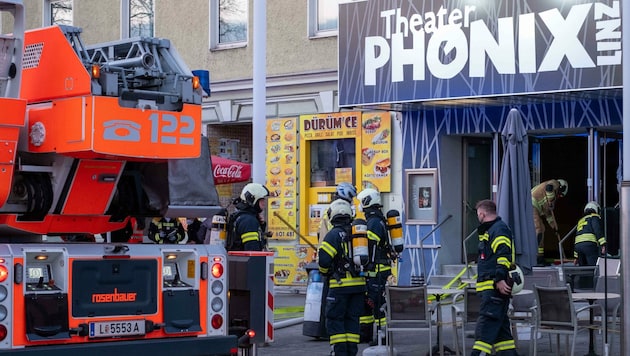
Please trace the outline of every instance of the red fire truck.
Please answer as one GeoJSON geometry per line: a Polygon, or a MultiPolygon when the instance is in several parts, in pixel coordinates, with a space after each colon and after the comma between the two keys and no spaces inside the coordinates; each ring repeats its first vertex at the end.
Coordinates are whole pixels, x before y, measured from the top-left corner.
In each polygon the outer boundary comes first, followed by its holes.
{"type": "MultiPolygon", "coordinates": [[[[168,40],[159,38],[136,38],[89,46],[82,44],[79,28],[64,25],[24,31],[24,10],[21,0],[0,1],[2,28],[12,25],[11,32],[0,34],[0,353],[62,355],[74,354],[227,355],[237,353],[238,335],[230,335],[228,255],[222,246],[185,244],[74,243],[50,242],[57,236],[100,234],[124,228],[130,217],[211,217],[220,208],[212,177],[208,141],[201,136],[201,112],[202,88],[168,40]]],[[[239,327],[247,329],[248,325],[240,313],[239,327]]]]}

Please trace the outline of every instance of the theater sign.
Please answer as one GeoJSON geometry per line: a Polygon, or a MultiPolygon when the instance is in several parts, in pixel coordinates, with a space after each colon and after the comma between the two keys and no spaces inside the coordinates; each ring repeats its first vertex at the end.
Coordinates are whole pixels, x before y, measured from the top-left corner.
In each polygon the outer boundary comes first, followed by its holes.
{"type": "Polygon", "coordinates": [[[554,92],[622,87],[621,65],[622,42],[621,35],[621,1],[555,0],[525,0],[491,1],[466,0],[452,1],[397,1],[372,0],[341,4],[339,10],[339,94],[340,106],[432,100],[437,99],[554,92]]]}

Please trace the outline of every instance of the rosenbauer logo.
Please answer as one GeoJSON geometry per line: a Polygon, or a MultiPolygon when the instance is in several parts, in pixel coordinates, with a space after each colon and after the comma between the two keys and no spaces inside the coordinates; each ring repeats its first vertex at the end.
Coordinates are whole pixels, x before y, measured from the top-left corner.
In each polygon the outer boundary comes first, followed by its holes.
{"type": "Polygon", "coordinates": [[[92,294],[92,303],[114,303],[131,302],[135,302],[136,300],[137,293],[133,292],[128,293],[122,292],[124,293],[119,293],[117,288],[114,288],[114,293],[104,293],[100,294],[96,293],[92,294]]]}

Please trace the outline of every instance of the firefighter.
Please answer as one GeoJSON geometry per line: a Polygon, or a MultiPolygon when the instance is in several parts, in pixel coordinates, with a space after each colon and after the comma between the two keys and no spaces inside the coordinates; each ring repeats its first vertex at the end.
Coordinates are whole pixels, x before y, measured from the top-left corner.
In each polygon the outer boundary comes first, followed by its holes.
{"type": "Polygon", "coordinates": [[[185,230],[188,238],[187,242],[197,244],[204,244],[204,239],[198,240],[198,233],[201,227],[202,221],[198,218],[187,218],[186,223],[185,230]]]}
{"type": "Polygon", "coordinates": [[[231,231],[228,231],[228,237],[227,246],[229,250],[263,251],[266,247],[266,223],[262,217],[263,209],[265,205],[265,197],[269,196],[269,191],[264,185],[257,183],[249,183],[243,188],[239,198],[235,204],[237,210],[231,219],[234,219],[233,236],[231,231]]]}
{"type": "Polygon", "coordinates": [[[478,273],[476,288],[478,294],[481,298],[480,311],[475,332],[475,342],[470,356],[477,356],[483,352],[489,355],[493,348],[497,355],[517,355],[514,340],[511,333],[510,322],[508,315],[508,310],[513,282],[509,277],[509,270],[516,268],[513,262],[514,254],[512,250],[513,243],[511,230],[501,218],[496,214],[496,204],[490,200],[482,200],[475,205],[480,224],[478,228],[479,240],[478,273]]]}
{"type": "Polygon", "coordinates": [[[333,227],[326,235],[318,253],[319,259],[318,263],[320,272],[328,277],[329,289],[326,300],[326,326],[331,346],[335,356],[355,356],[358,352],[358,344],[360,340],[360,331],[359,318],[363,310],[364,297],[366,291],[365,278],[358,273],[354,263],[349,257],[350,251],[351,222],[353,213],[350,204],[341,198],[332,202],[329,209],[330,215],[329,217],[333,227]]]}
{"type": "Polygon", "coordinates": [[[378,344],[377,340],[373,341],[373,326],[375,322],[379,329],[385,325],[385,315],[381,308],[384,303],[384,295],[385,285],[388,279],[391,275],[391,267],[392,263],[391,254],[392,249],[389,240],[386,219],[382,211],[381,194],[375,189],[369,188],[360,192],[357,197],[367,222],[368,238],[368,245],[373,259],[367,267],[366,278],[367,292],[364,307],[364,312],[360,319],[361,325],[361,342],[369,342],[371,346],[378,344]]]}
{"type": "Polygon", "coordinates": [[[150,224],[148,234],[149,239],[159,244],[176,244],[184,240],[186,235],[183,226],[177,218],[161,217],[163,218],[153,218],[150,224]]]}
{"type": "MultiPolygon", "coordinates": [[[[332,197],[332,201],[339,199],[343,199],[352,205],[353,204],[353,200],[357,195],[357,190],[351,183],[345,182],[337,184],[335,192],[332,197]]],[[[327,214],[324,214],[321,220],[320,224],[320,228],[318,233],[319,239],[319,245],[323,241],[327,233],[332,227],[327,214]]]]}
{"type": "Polygon", "coordinates": [[[600,212],[600,205],[596,202],[592,201],[587,203],[584,209],[584,216],[578,221],[574,250],[575,264],[581,266],[593,266],[597,264],[597,260],[601,253],[602,255],[606,253],[606,238],[604,234],[600,212]]]}
{"type": "Polygon", "coordinates": [[[552,179],[541,183],[533,188],[531,191],[533,210],[535,228],[538,245],[537,258],[538,265],[544,265],[544,234],[545,230],[544,221],[552,228],[559,241],[560,239],[557,223],[554,214],[554,208],[557,199],[566,196],[568,189],[568,183],[562,179],[552,179]]]}

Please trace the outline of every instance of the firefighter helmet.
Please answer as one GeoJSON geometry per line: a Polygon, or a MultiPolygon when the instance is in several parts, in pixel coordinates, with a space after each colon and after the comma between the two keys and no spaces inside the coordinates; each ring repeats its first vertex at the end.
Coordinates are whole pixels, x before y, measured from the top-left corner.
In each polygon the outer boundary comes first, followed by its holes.
{"type": "Polygon", "coordinates": [[[513,295],[518,293],[523,290],[524,284],[524,275],[521,269],[518,265],[516,265],[514,270],[509,271],[510,279],[511,279],[513,283],[511,292],[513,295]]]}
{"type": "Polygon", "coordinates": [[[596,213],[596,214],[600,214],[600,207],[598,203],[594,201],[591,201],[587,203],[584,208],[584,213],[588,213],[590,211],[596,213]]]}
{"type": "Polygon", "coordinates": [[[371,188],[367,188],[360,192],[357,197],[363,209],[371,207],[382,207],[380,193],[375,189],[371,188]]]}
{"type": "Polygon", "coordinates": [[[559,190],[561,196],[563,197],[567,195],[568,188],[568,184],[566,180],[562,179],[557,179],[559,186],[558,190],[559,190]]]}
{"type": "Polygon", "coordinates": [[[248,183],[243,189],[240,196],[241,200],[251,206],[255,206],[260,199],[264,198],[269,195],[269,191],[264,185],[257,183],[248,183]]]}
{"type": "Polygon", "coordinates": [[[328,217],[330,221],[332,221],[337,218],[342,217],[347,217],[351,218],[353,214],[352,209],[350,203],[342,199],[337,199],[332,202],[329,207],[327,211],[328,217]]]}
{"type": "Polygon", "coordinates": [[[338,198],[348,201],[350,203],[352,203],[352,200],[357,196],[357,192],[355,187],[351,184],[346,182],[342,182],[337,185],[336,190],[336,194],[338,198]]]}

